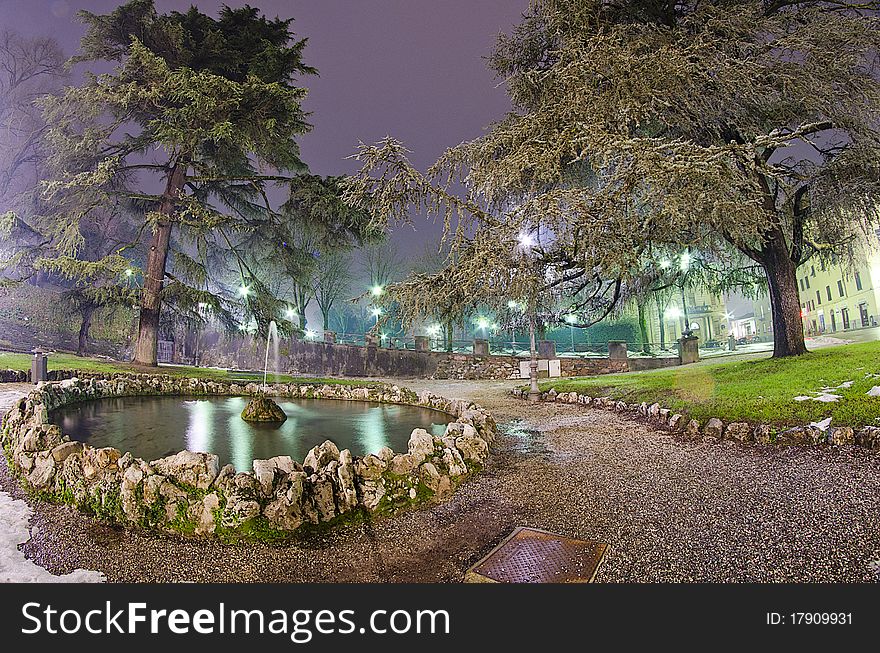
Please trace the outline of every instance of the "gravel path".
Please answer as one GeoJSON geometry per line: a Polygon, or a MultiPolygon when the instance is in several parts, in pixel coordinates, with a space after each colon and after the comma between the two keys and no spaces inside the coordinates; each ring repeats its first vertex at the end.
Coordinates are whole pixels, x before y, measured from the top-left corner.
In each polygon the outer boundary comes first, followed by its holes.
{"type": "MultiPolygon", "coordinates": [[[[876,581],[876,562],[880,557],[880,455],[856,447],[778,449],[722,443],[686,442],[615,414],[567,405],[525,403],[505,395],[510,382],[468,382],[414,381],[401,383],[416,390],[426,388],[447,396],[475,398],[493,413],[503,429],[487,470],[468,482],[449,501],[425,509],[338,530],[287,546],[244,545],[230,546],[170,538],[103,525],[66,508],[33,501],[32,538],[22,547],[27,556],[56,574],[79,568],[99,570],[111,581],[441,581],[458,582],[466,570],[516,526],[527,525],[611,544],[596,581],[876,581]]],[[[20,497],[4,466],[0,471],[0,487],[20,497]]]]}

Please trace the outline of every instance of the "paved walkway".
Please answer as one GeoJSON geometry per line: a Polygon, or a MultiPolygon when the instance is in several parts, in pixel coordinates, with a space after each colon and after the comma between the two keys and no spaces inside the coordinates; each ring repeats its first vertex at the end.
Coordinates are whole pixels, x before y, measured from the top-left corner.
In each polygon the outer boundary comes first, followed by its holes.
{"type": "MultiPolygon", "coordinates": [[[[424,509],[339,529],[280,548],[258,544],[230,546],[161,536],[97,523],[67,507],[36,503],[31,536],[22,551],[55,574],[82,568],[102,571],[110,581],[265,581],[270,582],[349,581],[460,582],[464,572],[518,525],[527,525],[611,545],[597,581],[872,581],[880,554],[880,455],[854,447],[789,449],[682,441],[615,414],[569,405],[529,404],[506,395],[510,382],[411,381],[401,385],[477,400],[492,412],[503,429],[486,470],[463,485],[450,500],[424,509]]],[[[7,487],[8,475],[1,469],[0,482],[7,487]]]]}

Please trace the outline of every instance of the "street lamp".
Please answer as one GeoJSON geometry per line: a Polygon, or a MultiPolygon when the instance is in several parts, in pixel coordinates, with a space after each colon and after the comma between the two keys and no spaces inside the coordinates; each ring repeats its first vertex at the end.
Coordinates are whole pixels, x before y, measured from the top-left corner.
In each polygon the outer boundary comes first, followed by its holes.
{"type": "Polygon", "coordinates": [[[370,291],[371,293],[374,297],[378,297],[382,295],[384,291],[383,287],[380,285],[376,285],[372,286],[370,291]]]}
{"type": "Polygon", "coordinates": [[[372,308],[371,313],[376,319],[376,324],[377,326],[379,322],[379,318],[382,314],[382,309],[377,307],[377,308],[372,308]]]}
{"type": "Polygon", "coordinates": [[[292,307],[288,307],[285,311],[285,318],[290,321],[291,320],[296,316],[296,311],[292,307]]]}
{"type": "Polygon", "coordinates": [[[238,294],[243,297],[247,297],[249,294],[251,290],[249,286],[243,284],[239,286],[238,293],[238,294]]]}

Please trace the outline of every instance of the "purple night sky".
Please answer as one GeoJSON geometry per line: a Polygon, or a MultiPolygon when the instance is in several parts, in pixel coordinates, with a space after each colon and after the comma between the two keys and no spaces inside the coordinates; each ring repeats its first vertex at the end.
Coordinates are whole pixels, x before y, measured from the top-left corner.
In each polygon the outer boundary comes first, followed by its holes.
{"type": "MultiPolygon", "coordinates": [[[[352,172],[357,164],[344,158],[352,154],[359,140],[370,143],[388,135],[401,139],[412,152],[412,162],[424,170],[445,148],[479,135],[492,121],[501,117],[510,107],[503,88],[484,65],[497,33],[511,29],[528,5],[528,0],[311,0],[255,0],[240,2],[156,0],[157,11],[183,10],[194,4],[207,13],[215,13],[222,4],[259,6],[269,17],[295,18],[292,28],[297,36],[310,38],[304,56],[305,62],[318,68],[321,76],[304,80],[311,92],[305,106],[312,113],[313,132],[300,140],[304,159],[316,174],[339,174],[352,172]]],[[[30,36],[51,35],[72,55],[85,28],[74,17],[79,8],[105,14],[123,0],[0,0],[0,29],[11,29],[30,36]]],[[[412,255],[421,250],[421,243],[437,233],[440,227],[419,222],[419,234],[400,232],[395,239],[412,255]]]]}

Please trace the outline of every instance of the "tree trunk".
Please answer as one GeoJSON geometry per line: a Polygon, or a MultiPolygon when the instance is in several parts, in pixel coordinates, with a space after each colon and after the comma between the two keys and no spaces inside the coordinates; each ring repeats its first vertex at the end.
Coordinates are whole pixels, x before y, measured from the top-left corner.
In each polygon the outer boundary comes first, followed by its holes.
{"type": "Polygon", "coordinates": [[[135,345],[133,362],[147,366],[157,366],[157,348],[161,302],[161,293],[163,285],[172,228],[171,217],[173,213],[176,199],[184,184],[187,165],[180,163],[174,165],[168,177],[166,188],[157,211],[169,219],[158,222],[149,252],[144,279],[140,315],[138,337],[135,345]]]}
{"type": "Polygon", "coordinates": [[[762,251],[758,262],[762,265],[767,277],[772,316],[774,345],[773,357],[797,356],[808,352],[805,345],[797,278],[796,266],[791,258],[784,240],[777,237],[767,241],[762,251]]]}
{"type": "Polygon", "coordinates": [[[325,332],[330,330],[330,320],[329,316],[330,310],[329,304],[326,308],[322,307],[321,308],[323,325],[323,329],[325,332]]]}
{"type": "Polygon", "coordinates": [[[446,351],[450,353],[453,351],[453,345],[454,327],[452,322],[448,322],[446,326],[446,351]]]}
{"type": "Polygon", "coordinates": [[[90,304],[82,308],[82,319],[80,329],[79,328],[77,355],[80,356],[85,356],[88,349],[88,337],[93,315],[95,310],[94,306],[90,304]]]}

